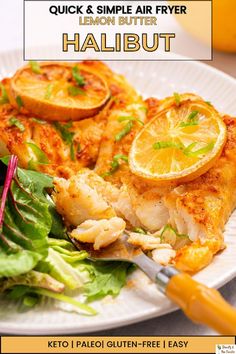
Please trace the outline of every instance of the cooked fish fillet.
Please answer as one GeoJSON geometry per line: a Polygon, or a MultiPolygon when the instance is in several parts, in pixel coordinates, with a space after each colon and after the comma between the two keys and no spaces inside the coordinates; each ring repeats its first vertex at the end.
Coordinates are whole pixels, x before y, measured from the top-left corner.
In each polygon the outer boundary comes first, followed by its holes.
{"type": "MultiPolygon", "coordinates": [[[[164,187],[153,182],[148,182],[127,172],[123,181],[124,185],[119,188],[104,180],[93,171],[87,170],[82,171],[71,179],[75,184],[70,190],[70,198],[65,197],[65,186],[61,185],[62,190],[54,198],[59,212],[74,225],[79,224],[88,218],[97,219],[111,218],[115,215],[120,216],[129,222],[128,227],[140,226],[152,232],[162,229],[166,224],[170,224],[180,234],[187,234],[192,242],[178,250],[175,259],[172,252],[167,251],[173,262],[179,269],[191,272],[195,272],[206,266],[211,261],[214,254],[224,248],[223,232],[224,226],[236,204],[236,120],[226,116],[224,120],[228,131],[228,139],[221,156],[213,167],[205,174],[193,181],[178,186],[168,185],[164,187]],[[70,219],[75,212],[80,216],[84,207],[87,214],[73,223],[70,219]],[[97,199],[97,204],[92,200],[95,195],[97,199]],[[80,184],[80,191],[74,187],[80,184]],[[80,198],[80,203],[76,205],[77,198],[80,198]],[[90,187],[91,195],[87,192],[90,187]]],[[[142,234],[138,243],[136,233],[135,238],[136,245],[142,243],[142,234]]],[[[56,180],[56,189],[58,189],[58,180],[56,180]]],[[[72,182],[62,180],[67,184],[72,182]]],[[[157,259],[158,252],[154,255],[157,259]]],[[[162,251],[164,256],[166,251],[162,251]]]]}
{"type": "MultiPolygon", "coordinates": [[[[154,182],[150,182],[133,175],[129,170],[127,166],[109,177],[109,181],[117,185],[118,178],[121,190],[116,206],[120,210],[125,204],[126,208],[125,218],[129,221],[131,225],[142,227],[148,231],[153,232],[159,230],[168,224],[175,228],[178,234],[187,234],[192,242],[177,250],[177,254],[173,261],[179,269],[190,272],[196,272],[211,262],[213,255],[225,247],[223,237],[223,232],[224,226],[233,210],[236,206],[236,119],[225,116],[223,118],[227,127],[228,135],[227,142],[220,157],[212,168],[205,174],[191,182],[180,185],[159,185],[154,182]]],[[[151,119],[155,115],[159,108],[159,101],[154,99],[148,99],[149,113],[147,119],[151,119]]]]}
{"type": "Polygon", "coordinates": [[[117,192],[119,192],[116,188],[104,181],[102,178],[92,171],[88,169],[84,169],[67,180],[63,178],[54,178],[55,191],[53,192],[52,196],[56,205],[57,210],[64,218],[67,224],[77,226],[89,219],[95,220],[108,219],[117,215],[112,205],[111,201],[114,197],[117,198],[117,192]]]}
{"type": "MultiPolygon", "coordinates": [[[[27,168],[34,161],[34,168],[58,177],[54,179],[55,189],[53,196],[58,211],[70,227],[76,227],[73,232],[79,240],[94,243],[94,247],[98,249],[105,246],[119,237],[125,227],[132,232],[137,226],[147,231],[148,235],[131,234],[130,242],[147,249],[152,249],[153,258],[163,263],[172,262],[179,269],[190,272],[195,272],[209,264],[216,253],[225,247],[223,237],[224,226],[236,205],[236,120],[227,116],[223,117],[228,131],[228,138],[222,154],[213,167],[206,173],[193,181],[179,185],[170,183],[166,184],[159,184],[137,177],[130,172],[127,158],[133,139],[144,123],[153,118],[166,102],[151,98],[144,102],[137,92],[127,82],[125,78],[112,72],[107,66],[100,62],[87,62],[80,64],[105,78],[111,92],[111,99],[103,109],[94,117],[67,125],[61,123],[62,127],[35,119],[22,107],[16,110],[9,104],[0,105],[0,155],[17,154],[21,166],[27,168]],[[180,250],[174,243],[173,248],[162,239],[162,233],[169,224],[176,234],[176,238],[183,237],[180,250]],[[95,164],[95,172],[82,167],[93,167],[95,164]],[[37,158],[43,160],[36,163],[37,158]]],[[[7,88],[9,81],[5,79],[4,84],[7,88]]]]}
{"type": "MultiPolygon", "coordinates": [[[[135,106],[138,100],[140,106],[144,105],[135,91],[123,77],[115,73],[104,64],[100,62],[93,62],[85,61],[80,66],[95,72],[104,77],[108,84],[112,97],[105,107],[94,117],[75,122],[68,129],[66,123],[60,122],[61,126],[66,128],[64,135],[56,128],[54,124],[48,123],[41,124],[37,121],[22,107],[18,111],[9,104],[0,105],[0,155],[2,156],[10,153],[18,155],[20,166],[25,168],[29,167],[29,162],[36,159],[35,153],[32,149],[32,145],[25,144],[30,143],[36,145],[46,156],[48,160],[48,164],[34,164],[34,168],[38,170],[49,174],[55,176],[68,178],[85,166],[92,167],[96,162],[98,155],[98,151],[107,122],[120,115],[135,112],[135,106]],[[17,126],[11,125],[11,117],[16,118],[22,126],[24,131],[21,131],[17,126]],[[71,148],[75,149],[73,155],[71,148]],[[74,139],[72,145],[70,139],[74,139]]],[[[10,79],[4,79],[3,84],[9,92],[10,79]]],[[[122,126],[123,123],[117,123],[122,126]]],[[[139,112],[139,105],[137,109],[139,112]]]]}
{"type": "Polygon", "coordinates": [[[127,157],[128,155],[131,144],[136,134],[142,127],[147,118],[147,105],[139,94],[133,89],[125,84],[114,101],[113,106],[113,110],[108,118],[107,125],[104,131],[95,170],[99,175],[103,175],[106,180],[110,181],[118,186],[121,186],[121,178],[122,174],[129,170],[127,162],[122,159],[118,159],[119,166],[114,174],[112,170],[112,164],[114,157],[119,156],[127,157]]]}
{"type": "Polygon", "coordinates": [[[169,211],[171,224],[177,227],[179,233],[187,233],[193,242],[191,246],[186,246],[178,251],[177,256],[175,260],[177,267],[187,271],[196,271],[205,266],[210,262],[214,254],[225,247],[224,243],[223,234],[224,227],[230,215],[236,206],[236,119],[225,116],[224,121],[227,127],[228,134],[228,138],[222,154],[214,166],[206,173],[195,180],[175,189],[163,199],[169,211]]]}
{"type": "Polygon", "coordinates": [[[171,185],[164,187],[155,185],[155,183],[146,182],[142,179],[138,177],[126,174],[123,179],[129,193],[133,210],[143,227],[147,230],[154,231],[168,224],[172,225],[176,229],[179,234],[184,234],[188,235],[192,243],[178,250],[174,262],[178,268],[185,271],[192,272],[196,272],[211,262],[213,255],[225,247],[224,243],[223,234],[224,226],[233,210],[236,206],[236,119],[226,116],[223,118],[227,128],[228,138],[221,156],[210,170],[200,177],[191,182],[176,186],[171,185]]]}
{"type": "Polygon", "coordinates": [[[93,243],[93,249],[98,250],[101,248],[105,247],[114,242],[121,236],[124,231],[126,226],[125,221],[121,218],[113,217],[109,219],[93,220],[87,220],[81,224],[75,229],[71,232],[71,236],[76,239],[80,241],[80,242],[93,243]]]}
{"type": "MultiPolygon", "coordinates": [[[[40,171],[52,175],[65,177],[67,178],[84,166],[91,166],[95,164],[97,157],[102,134],[106,122],[98,117],[75,122],[72,125],[67,131],[73,134],[74,161],[71,155],[71,144],[66,142],[62,137],[60,133],[53,124],[36,120],[22,113],[17,112],[14,108],[9,105],[4,109],[2,108],[0,115],[0,155],[13,154],[17,155],[19,159],[19,165],[24,168],[28,168],[30,160],[37,161],[37,156],[32,148],[32,144],[36,145],[48,159],[48,164],[34,164],[34,168],[40,171]],[[12,118],[17,120],[17,124],[21,124],[21,130],[15,125],[11,125],[12,118]]],[[[60,123],[63,127],[65,125],[60,123]]]]}

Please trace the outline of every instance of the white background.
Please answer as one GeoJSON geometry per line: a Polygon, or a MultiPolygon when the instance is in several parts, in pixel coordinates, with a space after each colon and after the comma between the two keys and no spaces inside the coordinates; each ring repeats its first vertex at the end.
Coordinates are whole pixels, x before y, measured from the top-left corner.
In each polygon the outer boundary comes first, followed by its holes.
{"type": "MultiPolygon", "coordinates": [[[[214,332],[204,327],[193,324],[179,311],[178,311],[171,314],[137,324],[112,330],[104,331],[100,334],[109,335],[177,335],[210,334],[214,334],[214,332]]],[[[5,51],[17,48],[22,48],[23,44],[23,26],[22,15],[23,11],[22,0],[0,0],[0,51],[5,51]]],[[[218,68],[235,77],[236,77],[236,54],[216,53],[214,55],[214,61],[207,63],[218,68]]],[[[236,306],[236,280],[233,280],[221,289],[221,292],[228,302],[236,306]]],[[[195,40],[194,40],[187,34],[182,31],[183,45],[188,46],[192,45],[201,50],[202,44],[195,40]]],[[[175,23],[173,22],[170,28],[170,31],[175,31],[175,23]]],[[[43,22],[42,24],[42,31],[43,29],[43,22]]]]}

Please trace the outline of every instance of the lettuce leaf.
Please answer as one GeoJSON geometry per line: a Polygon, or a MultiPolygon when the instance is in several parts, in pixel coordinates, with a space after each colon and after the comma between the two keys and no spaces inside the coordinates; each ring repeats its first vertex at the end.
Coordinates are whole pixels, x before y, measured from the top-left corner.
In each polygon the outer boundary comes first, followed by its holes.
{"type": "Polygon", "coordinates": [[[47,237],[50,231],[52,222],[51,219],[47,204],[40,201],[36,196],[24,189],[24,188],[17,178],[15,177],[12,182],[10,190],[7,197],[4,213],[4,218],[1,235],[0,236],[0,266],[0,278],[3,277],[16,276],[29,271],[35,267],[39,260],[47,256],[48,250],[48,246],[47,237]]]}
{"type": "Polygon", "coordinates": [[[42,288],[61,293],[65,289],[64,285],[53,278],[50,275],[32,270],[26,274],[21,275],[0,280],[0,293],[2,293],[7,290],[13,287],[19,286],[24,286],[42,288]]]}
{"type": "MultiPolygon", "coordinates": [[[[66,230],[47,191],[53,187],[53,181],[51,177],[35,171],[29,171],[18,168],[17,175],[12,182],[8,195],[4,211],[4,221],[0,238],[0,292],[9,288],[15,289],[24,286],[28,289],[25,295],[31,296],[32,291],[40,295],[52,297],[75,304],[75,300],[66,298],[65,294],[56,294],[53,286],[45,290],[45,284],[61,284],[67,289],[75,289],[82,288],[88,301],[93,301],[108,295],[116,296],[125,284],[127,275],[131,266],[124,262],[92,262],[87,259],[87,252],[77,250],[72,243],[66,240],[66,230]],[[58,238],[47,237],[50,235],[58,238]]],[[[8,159],[3,157],[2,161],[7,164],[8,159]]],[[[32,299],[27,298],[27,303],[32,303],[32,299]]]]}
{"type": "Polygon", "coordinates": [[[23,250],[23,249],[18,252],[12,254],[8,254],[5,252],[1,250],[1,244],[0,247],[0,281],[2,277],[11,277],[26,273],[32,269],[36,266],[38,262],[42,257],[41,255],[31,251],[25,250],[23,250]]]}
{"type": "Polygon", "coordinates": [[[108,295],[117,296],[120,292],[121,288],[125,285],[126,281],[127,275],[131,266],[130,263],[116,261],[114,262],[109,262],[94,262],[89,264],[85,266],[90,273],[91,281],[85,284],[85,292],[88,302],[98,300],[108,295]]]}
{"type": "Polygon", "coordinates": [[[76,250],[72,244],[64,240],[60,240],[54,239],[49,238],[49,242],[50,246],[47,258],[38,264],[36,269],[42,272],[45,272],[51,275],[56,280],[65,284],[66,288],[73,290],[83,287],[84,283],[90,280],[87,271],[79,268],[78,266],[83,260],[87,258],[88,254],[84,251],[80,251],[76,250]]]}
{"type": "Polygon", "coordinates": [[[61,216],[57,212],[54,203],[49,195],[46,190],[52,188],[53,188],[53,178],[50,176],[39,172],[18,168],[17,173],[19,180],[23,185],[24,187],[28,189],[42,201],[48,204],[50,215],[51,213],[52,223],[50,233],[56,237],[62,238],[66,238],[66,229],[62,221],[61,216]]]}
{"type": "MultiPolygon", "coordinates": [[[[66,229],[64,225],[61,217],[56,210],[55,205],[47,191],[47,189],[53,189],[53,178],[46,174],[40,172],[28,170],[23,169],[18,167],[17,170],[17,176],[20,183],[24,188],[38,198],[44,203],[48,204],[49,211],[51,215],[52,220],[50,234],[58,238],[67,238],[66,229]]],[[[11,156],[7,156],[0,158],[0,160],[4,165],[8,165],[9,160],[11,156]]],[[[5,171],[1,171],[0,177],[0,181],[4,181],[5,176],[5,171]]]]}

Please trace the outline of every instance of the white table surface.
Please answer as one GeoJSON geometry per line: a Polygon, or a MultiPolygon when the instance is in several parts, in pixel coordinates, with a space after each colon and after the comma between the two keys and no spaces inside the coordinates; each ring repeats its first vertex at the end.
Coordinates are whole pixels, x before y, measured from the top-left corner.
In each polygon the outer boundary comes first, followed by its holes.
{"type": "MultiPolygon", "coordinates": [[[[95,334],[104,335],[112,335],[116,336],[121,335],[203,335],[215,334],[212,330],[192,323],[183,315],[181,311],[176,311],[176,312],[143,322],[120,328],[103,331],[95,334]]],[[[0,0],[0,51],[5,51],[22,47],[23,40],[22,11],[22,4],[23,0],[10,0],[6,1],[0,0]]],[[[214,60],[206,63],[217,68],[236,78],[236,54],[229,54],[214,52],[214,60]]],[[[236,307],[236,278],[224,286],[220,290],[226,300],[236,307]]],[[[185,42],[185,35],[183,32],[183,41],[184,45],[192,45],[201,48],[202,44],[193,39],[189,43],[189,39],[188,35],[185,42]]]]}

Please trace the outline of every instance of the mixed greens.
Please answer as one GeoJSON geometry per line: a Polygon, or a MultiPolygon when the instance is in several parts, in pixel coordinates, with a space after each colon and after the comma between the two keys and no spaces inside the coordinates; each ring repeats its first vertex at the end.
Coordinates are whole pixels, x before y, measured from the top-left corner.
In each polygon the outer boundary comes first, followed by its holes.
{"type": "Polygon", "coordinates": [[[118,294],[126,282],[126,278],[130,265],[124,262],[93,262],[89,260],[87,252],[77,250],[71,242],[68,236],[67,231],[60,216],[57,212],[50,194],[53,188],[53,179],[49,176],[36,171],[26,170],[17,167],[17,156],[0,158],[1,170],[0,182],[1,186],[0,229],[0,294],[12,300],[21,300],[21,306],[28,308],[36,305],[42,296],[50,297],[58,300],[67,302],[80,309],[84,313],[93,315],[97,312],[87,303],[101,298],[109,294],[114,296],[118,294]],[[80,302],[65,294],[71,290],[77,290],[84,302],[80,302]]]}

